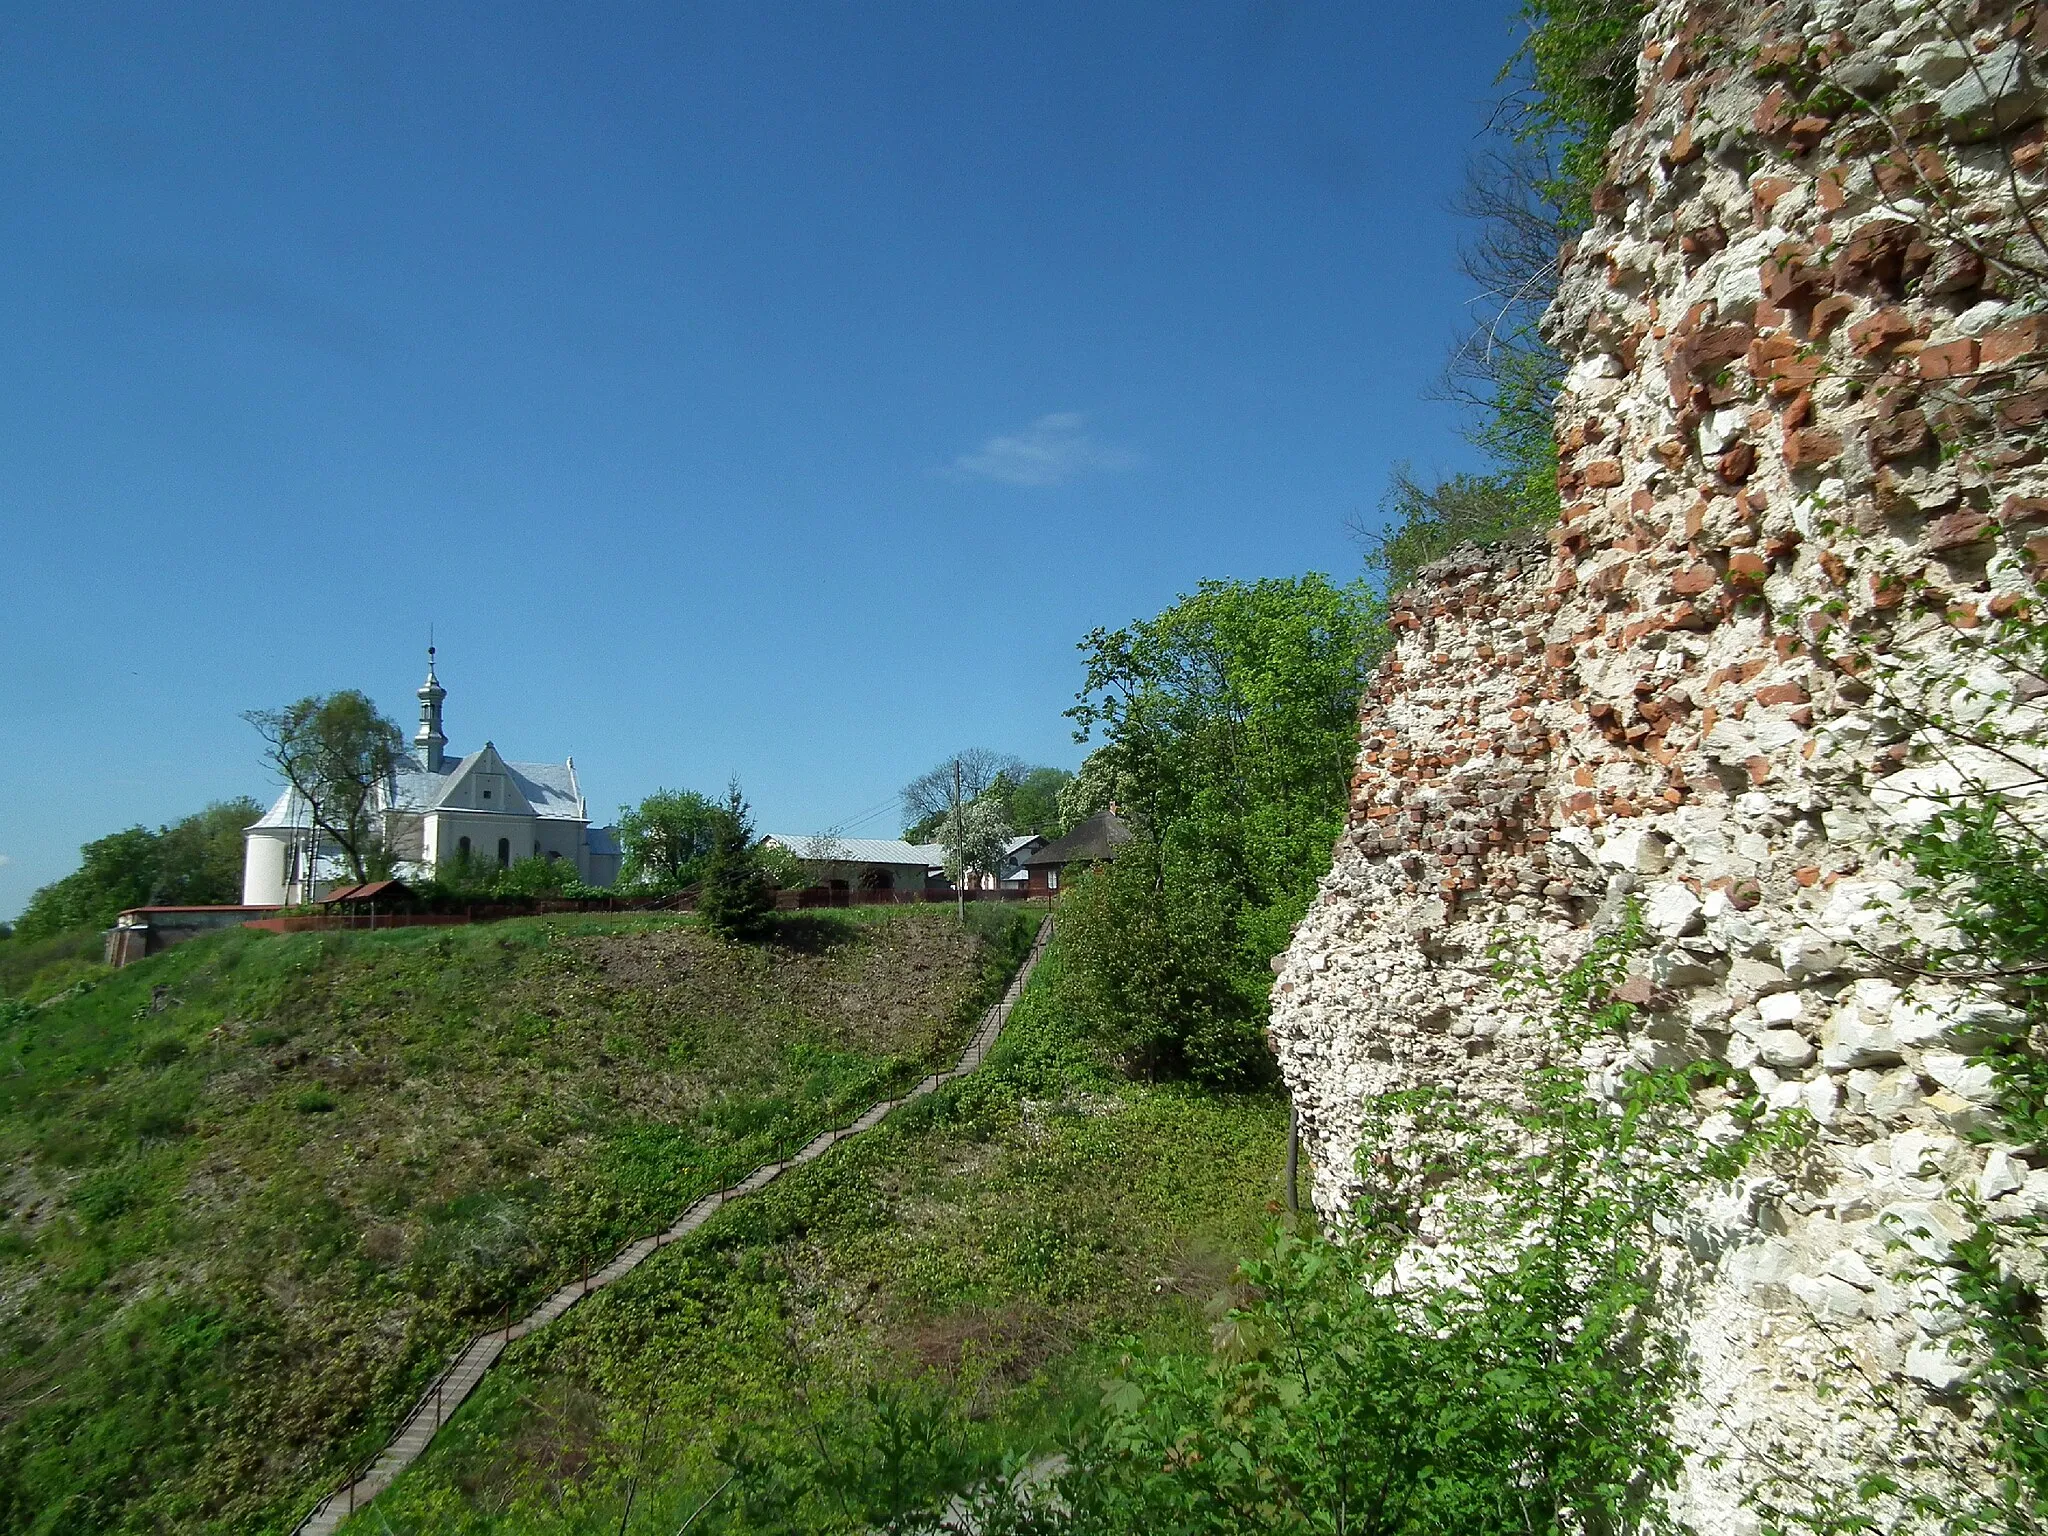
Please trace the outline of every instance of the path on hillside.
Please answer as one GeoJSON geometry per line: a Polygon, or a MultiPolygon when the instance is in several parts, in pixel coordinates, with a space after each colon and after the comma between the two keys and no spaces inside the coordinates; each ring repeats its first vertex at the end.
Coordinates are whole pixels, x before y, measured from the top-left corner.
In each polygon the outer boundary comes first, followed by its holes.
{"type": "Polygon", "coordinates": [[[1042,922],[1026,959],[1000,1000],[989,1009],[953,1068],[931,1074],[898,1098],[881,1100],[846,1127],[824,1132],[787,1159],[762,1165],[736,1184],[699,1199],[668,1229],[627,1246],[603,1269],[562,1287],[525,1318],[477,1337],[437,1376],[376,1460],[321,1502],[296,1529],[295,1536],[327,1536],[391,1484],[422,1452],[510,1344],[558,1319],[588,1295],[624,1277],[656,1251],[697,1229],[728,1203],[760,1190],[789,1169],[813,1161],[841,1142],[876,1126],[894,1109],[980,1068],[1051,937],[1052,917],[1042,922]]]}

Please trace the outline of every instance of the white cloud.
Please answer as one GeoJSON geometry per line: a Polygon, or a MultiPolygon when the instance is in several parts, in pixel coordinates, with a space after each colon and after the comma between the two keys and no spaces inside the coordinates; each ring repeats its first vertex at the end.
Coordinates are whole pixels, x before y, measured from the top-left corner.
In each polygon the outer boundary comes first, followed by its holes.
{"type": "Polygon", "coordinates": [[[3,853],[0,853],[0,868],[3,868],[12,863],[11,857],[3,853]]]}
{"type": "Polygon", "coordinates": [[[1086,433],[1081,413],[1062,412],[1043,415],[1021,431],[990,437],[974,452],[958,456],[953,463],[954,471],[1019,486],[1036,487],[1057,486],[1086,473],[1128,470],[1142,463],[1140,454],[1101,442],[1086,433]]]}

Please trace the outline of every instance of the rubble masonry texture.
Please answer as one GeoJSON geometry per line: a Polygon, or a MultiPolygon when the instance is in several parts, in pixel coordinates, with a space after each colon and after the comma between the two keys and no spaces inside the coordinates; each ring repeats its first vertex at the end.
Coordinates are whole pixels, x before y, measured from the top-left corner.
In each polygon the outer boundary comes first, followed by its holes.
{"type": "MultiPolygon", "coordinates": [[[[1564,964],[1629,893],[1642,902],[1652,937],[1629,982],[1641,1030],[1617,1050],[1645,1063],[1713,1056],[1819,1127],[1801,1167],[1765,1167],[1734,1190],[1705,1190],[1673,1257],[1671,1303],[1698,1372],[1677,1428],[1694,1453],[1675,1511],[1703,1532],[1757,1530],[1756,1494],[1778,1478],[1823,1489],[1879,1455],[1884,1426],[1816,1390],[1845,1363],[1903,1399],[1966,1462],[1982,1453],[1938,1263],[1968,1228],[1953,1193],[1967,1190],[1999,1221],[2048,1207],[2048,1166],[1972,1139],[1995,1089],[1970,1052],[2006,1004],[1887,964],[1903,932],[1940,925],[1940,913],[1898,910],[1903,874],[1877,847],[1945,769],[1922,766],[1869,687],[1809,645],[1823,602],[1911,669],[1939,671],[1944,636],[1988,618],[2048,557],[2048,471],[2027,433],[2048,418],[2048,323],[1948,230],[2010,223],[2013,185],[2039,191],[2048,35],[2015,6],[1951,7],[1959,37],[1924,3],[1715,5],[1666,1],[1644,23],[1637,119],[1615,137],[1593,227],[1567,251],[1547,332],[1570,366],[1558,413],[1563,520],[1545,537],[1440,561],[1396,605],[1397,646],[1365,695],[1350,821],[1318,900],[1279,965],[1271,1027],[1327,1212],[1351,1198],[1366,1098],[1419,1083],[1510,1096],[1543,1047],[1498,995],[1487,947],[1502,927],[1533,934],[1564,964]],[[1926,191],[1767,68],[1821,39],[1832,76],[1933,137],[1917,175],[1937,177],[1952,206],[1937,218],[1926,191]],[[1997,440],[1981,455],[1942,453],[1939,411],[1994,379],[1997,440]]],[[[1732,1130],[1720,1089],[1697,1100],[1707,1135],[1732,1130]]]]}

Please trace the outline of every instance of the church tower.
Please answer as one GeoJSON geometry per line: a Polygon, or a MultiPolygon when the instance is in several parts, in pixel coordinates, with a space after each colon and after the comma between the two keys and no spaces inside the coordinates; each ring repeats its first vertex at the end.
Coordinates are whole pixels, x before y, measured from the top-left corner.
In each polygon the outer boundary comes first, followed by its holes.
{"type": "Polygon", "coordinates": [[[442,769],[447,741],[442,726],[442,705],[446,692],[438,682],[434,667],[435,647],[429,646],[429,668],[426,680],[416,692],[420,702],[420,723],[414,742],[418,760],[425,771],[439,773],[442,769]]]}

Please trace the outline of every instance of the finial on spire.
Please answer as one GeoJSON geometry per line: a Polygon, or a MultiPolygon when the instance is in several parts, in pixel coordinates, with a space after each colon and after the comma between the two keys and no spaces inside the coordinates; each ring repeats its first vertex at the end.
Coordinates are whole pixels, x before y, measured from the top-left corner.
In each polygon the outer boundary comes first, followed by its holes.
{"type": "Polygon", "coordinates": [[[421,767],[430,772],[440,772],[443,764],[446,738],[443,732],[441,706],[446,693],[437,680],[435,668],[436,650],[430,625],[429,668],[426,680],[416,692],[421,704],[421,723],[413,741],[421,767]]]}

